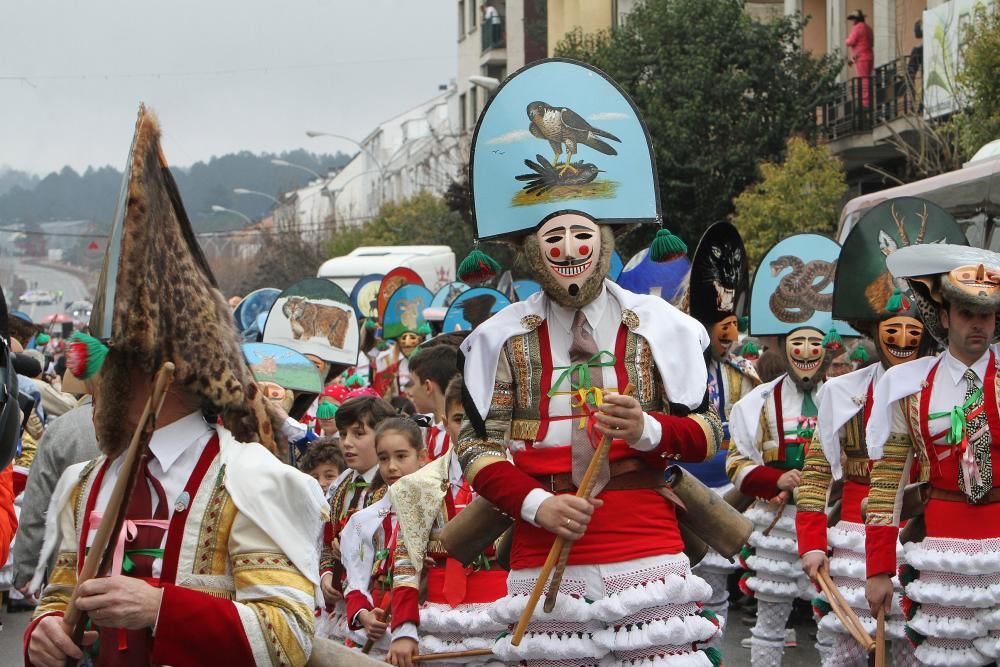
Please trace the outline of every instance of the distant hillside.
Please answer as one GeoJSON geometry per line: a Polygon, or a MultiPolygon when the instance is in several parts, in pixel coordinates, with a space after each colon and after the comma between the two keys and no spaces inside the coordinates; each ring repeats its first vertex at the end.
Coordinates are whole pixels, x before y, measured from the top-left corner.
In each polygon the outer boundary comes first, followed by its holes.
{"type": "MultiPolygon", "coordinates": [[[[232,229],[245,223],[235,216],[211,213],[211,205],[218,205],[240,211],[253,219],[265,214],[274,203],[264,197],[232,194],[233,188],[247,188],[275,196],[305,184],[313,177],[305,171],[271,164],[272,159],[279,158],[321,173],[345,165],[351,157],[339,152],[335,155],[317,155],[300,149],[279,154],[256,154],[245,152],[221,156],[183,168],[172,168],[188,213],[198,230],[232,229]]],[[[13,170],[0,170],[0,224],[65,220],[93,220],[102,227],[111,223],[120,186],[121,172],[111,167],[88,168],[82,175],[65,166],[59,173],[54,172],[41,179],[13,170]]]]}

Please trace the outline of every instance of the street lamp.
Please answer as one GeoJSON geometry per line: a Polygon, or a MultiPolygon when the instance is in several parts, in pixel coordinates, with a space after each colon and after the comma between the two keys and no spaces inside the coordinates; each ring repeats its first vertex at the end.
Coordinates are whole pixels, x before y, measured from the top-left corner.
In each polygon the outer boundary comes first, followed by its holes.
{"type": "Polygon", "coordinates": [[[309,173],[321,180],[326,178],[308,167],[288,162],[280,159],[271,159],[270,161],[273,165],[300,169],[309,173]]]}
{"type": "Polygon", "coordinates": [[[494,92],[499,88],[500,82],[499,80],[493,77],[474,75],[468,77],[468,81],[472,84],[484,88],[492,94],[494,92]]]}
{"type": "Polygon", "coordinates": [[[353,144],[370,157],[384,177],[385,171],[384,167],[370,150],[360,143],[348,137],[341,135],[327,132],[306,130],[306,135],[311,138],[324,137],[328,137],[335,138],[347,141],[353,144]]]}
{"type": "Polygon", "coordinates": [[[227,213],[238,216],[242,218],[246,221],[248,225],[255,224],[253,220],[242,212],[228,208],[218,205],[212,205],[211,210],[216,213],[227,213]]]}
{"type": "Polygon", "coordinates": [[[234,188],[233,191],[236,194],[244,195],[249,194],[265,197],[269,199],[279,206],[283,203],[275,197],[266,193],[247,189],[243,188],[234,188]]]}

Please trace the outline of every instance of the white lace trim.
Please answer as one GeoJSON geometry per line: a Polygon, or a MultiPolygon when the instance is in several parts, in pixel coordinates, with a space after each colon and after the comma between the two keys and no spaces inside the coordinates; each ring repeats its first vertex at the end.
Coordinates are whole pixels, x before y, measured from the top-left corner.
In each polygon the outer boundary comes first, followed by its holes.
{"type": "MultiPolygon", "coordinates": [[[[870,616],[870,610],[869,605],[865,596],[864,583],[858,582],[854,585],[845,585],[842,583],[838,584],[838,588],[844,598],[847,602],[849,606],[856,610],[859,616],[866,615],[870,616]]],[[[898,586],[896,592],[893,597],[892,608],[889,614],[889,618],[898,617],[902,618],[901,601],[901,595],[898,586]]],[[[826,596],[821,594],[820,597],[825,600],[826,596]]]]}
{"type": "Polygon", "coordinates": [[[437,633],[458,633],[474,635],[490,635],[495,636],[506,629],[507,625],[496,622],[490,617],[488,604],[478,605],[460,605],[454,608],[444,604],[428,603],[420,609],[420,632],[437,633]]]}
{"type": "Polygon", "coordinates": [[[832,527],[828,528],[827,539],[831,548],[837,548],[856,553],[864,554],[865,544],[865,537],[864,526],[860,524],[855,524],[851,522],[842,521],[832,527]],[[862,526],[860,531],[854,529],[854,526],[862,526]]]}
{"type": "MultiPolygon", "coordinates": [[[[819,628],[840,635],[847,635],[849,634],[835,614],[830,612],[821,619],[819,623],[819,628]]],[[[904,621],[900,618],[894,619],[891,617],[886,620],[886,637],[893,640],[905,639],[904,621]]],[[[860,620],[862,624],[870,634],[874,634],[876,629],[876,622],[869,616],[866,617],[858,614],[860,620]]]]}
{"type": "Polygon", "coordinates": [[[753,576],[746,580],[747,587],[760,599],[774,598],[780,600],[786,600],[801,597],[805,599],[811,599],[808,583],[804,584],[798,581],[780,581],[753,576]]]}
{"type": "Polygon", "coordinates": [[[711,661],[701,650],[688,653],[673,655],[655,656],[648,658],[636,660],[623,659],[615,656],[606,656],[600,663],[600,667],[618,667],[625,665],[632,667],[711,667],[711,661]]]}
{"type": "Polygon", "coordinates": [[[1000,602],[1000,584],[985,586],[950,585],[937,582],[929,582],[918,579],[906,586],[906,594],[913,600],[922,604],[928,603],[948,606],[986,608],[997,606],[1000,602]]]}
{"type": "Polygon", "coordinates": [[[1000,539],[978,540],[965,540],[945,538],[928,538],[921,542],[904,545],[906,561],[920,571],[956,572],[965,575],[991,574],[1000,573],[1000,539]]]}
{"type": "Polygon", "coordinates": [[[510,644],[511,636],[507,635],[495,642],[492,649],[495,655],[505,662],[517,662],[524,660],[543,657],[547,660],[585,659],[589,658],[595,663],[606,652],[585,633],[576,633],[560,636],[554,633],[527,633],[517,647],[510,644]]]}
{"type": "MultiPolygon", "coordinates": [[[[564,594],[557,596],[555,609],[550,613],[545,613],[540,603],[536,608],[531,621],[548,621],[586,623],[592,621],[609,624],[632,615],[643,609],[667,605],[700,602],[711,597],[711,587],[702,579],[693,573],[685,577],[670,573],[663,579],[627,588],[615,594],[591,603],[583,599],[564,594]]],[[[527,602],[527,594],[501,598],[491,605],[489,614],[495,621],[504,624],[516,623],[527,602]]]]}
{"type": "Polygon", "coordinates": [[[862,581],[866,579],[866,564],[864,560],[845,558],[831,558],[829,564],[829,572],[832,577],[841,577],[847,579],[862,581]]]}
{"type": "Polygon", "coordinates": [[[727,559],[714,550],[710,548],[702,560],[693,570],[697,575],[699,572],[727,574],[735,571],[740,568],[738,562],[727,559]]]}
{"type": "Polygon", "coordinates": [[[980,619],[975,616],[968,618],[934,615],[926,612],[924,608],[920,608],[907,624],[915,631],[925,636],[946,639],[973,639],[986,635],[987,631],[980,619]]]}
{"type": "Polygon", "coordinates": [[[974,640],[973,644],[977,650],[986,655],[990,658],[995,659],[1000,658],[1000,637],[993,635],[979,638],[974,640]]]}
{"type": "Polygon", "coordinates": [[[965,648],[957,649],[934,645],[926,641],[915,649],[915,657],[924,664],[945,667],[980,667],[991,660],[971,645],[965,648]]]}
{"type": "Polygon", "coordinates": [[[748,539],[748,544],[758,550],[764,550],[772,552],[776,558],[790,562],[795,562],[799,560],[796,540],[791,538],[778,535],[773,533],[768,536],[764,536],[763,533],[755,530],[748,539]]]}
{"type": "Polygon", "coordinates": [[[592,638],[595,643],[611,652],[625,652],[641,650],[654,647],[686,645],[710,640],[719,629],[714,623],[701,616],[687,616],[662,619],[639,625],[611,627],[593,633],[592,638]]]}
{"type": "Polygon", "coordinates": [[[800,566],[797,558],[795,562],[789,562],[781,560],[776,560],[762,556],[758,553],[745,559],[748,568],[756,573],[761,573],[773,576],[796,580],[805,576],[801,566],[800,566]]]}

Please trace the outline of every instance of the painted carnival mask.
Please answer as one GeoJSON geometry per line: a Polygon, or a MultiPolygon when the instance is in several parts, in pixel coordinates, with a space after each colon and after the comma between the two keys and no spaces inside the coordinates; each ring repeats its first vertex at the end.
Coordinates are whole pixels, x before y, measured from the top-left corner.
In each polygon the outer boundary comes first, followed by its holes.
{"type": "Polygon", "coordinates": [[[824,334],[815,328],[804,327],[793,331],[785,338],[785,352],[790,376],[801,389],[808,390],[813,389],[822,377],[822,373],[826,354],[826,349],[823,344],[824,334]]]}
{"type": "Polygon", "coordinates": [[[896,316],[883,321],[878,326],[877,344],[884,364],[889,367],[915,359],[918,355],[924,329],[923,323],[913,317],[903,316],[896,316]]]}
{"type": "Polygon", "coordinates": [[[543,223],[536,232],[525,239],[523,246],[524,253],[535,277],[549,296],[566,307],[579,308],[592,301],[599,294],[610,265],[611,254],[614,248],[614,237],[609,227],[599,225],[588,217],[574,213],[566,213],[555,216],[543,223]]]}
{"type": "Polygon", "coordinates": [[[717,361],[722,361],[727,356],[731,349],[738,339],[738,323],[735,315],[730,315],[712,325],[709,330],[712,357],[717,361]]]}
{"type": "Polygon", "coordinates": [[[397,340],[401,353],[408,358],[419,344],[422,342],[422,337],[416,333],[406,332],[399,336],[397,340]]]}

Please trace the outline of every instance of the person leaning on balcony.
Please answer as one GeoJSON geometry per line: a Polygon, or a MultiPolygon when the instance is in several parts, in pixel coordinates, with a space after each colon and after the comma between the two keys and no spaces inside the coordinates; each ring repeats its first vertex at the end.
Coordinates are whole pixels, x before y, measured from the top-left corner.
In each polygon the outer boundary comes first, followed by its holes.
{"type": "Polygon", "coordinates": [[[846,18],[853,23],[853,27],[845,42],[846,46],[850,48],[853,54],[849,61],[854,63],[856,76],[862,79],[861,85],[862,105],[867,108],[870,104],[870,81],[873,71],[874,56],[873,51],[873,33],[871,28],[866,22],[866,18],[862,10],[858,9],[846,18]]]}

